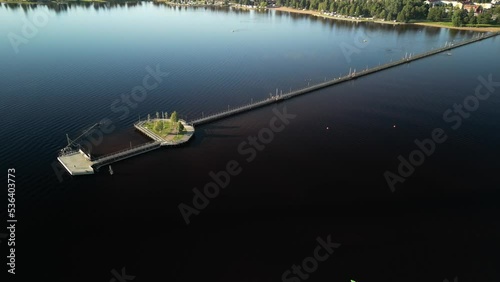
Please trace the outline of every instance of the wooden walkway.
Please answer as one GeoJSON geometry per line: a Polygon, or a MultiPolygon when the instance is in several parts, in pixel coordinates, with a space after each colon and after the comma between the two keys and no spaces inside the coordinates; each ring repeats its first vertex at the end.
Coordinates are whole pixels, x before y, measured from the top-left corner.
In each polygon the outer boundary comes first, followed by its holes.
{"type": "Polygon", "coordinates": [[[458,43],[448,44],[444,47],[438,48],[421,54],[406,56],[402,59],[379,66],[357,72],[352,72],[348,75],[327,81],[283,94],[276,95],[269,98],[216,113],[197,119],[191,120],[189,123],[193,125],[198,125],[211,122],[220,119],[265,106],[286,99],[312,92],[320,89],[342,83],[353,79],[371,74],[414,61],[435,55],[436,54],[476,42],[499,35],[500,33],[484,33],[471,39],[458,43]]]}
{"type": "MultiPolygon", "coordinates": [[[[500,33],[492,33],[484,34],[462,42],[448,45],[444,47],[429,51],[421,54],[406,56],[400,60],[357,72],[350,72],[348,75],[296,90],[283,94],[277,94],[266,99],[216,113],[197,119],[191,121],[185,124],[192,130],[189,136],[190,138],[194,132],[194,125],[198,125],[210,122],[261,107],[287,99],[315,91],[327,87],[342,83],[353,79],[371,74],[414,61],[469,44],[499,35],[500,33]]],[[[163,139],[144,126],[144,122],[139,121],[134,126],[153,140],[151,142],[143,144],[120,151],[91,160],[87,159],[83,152],[77,152],[57,158],[72,175],[83,174],[93,174],[92,168],[96,170],[103,166],[147,152],[160,148],[163,145],[175,145],[175,142],[167,142],[163,139]]]]}
{"type": "Polygon", "coordinates": [[[92,161],[92,167],[97,170],[101,167],[119,161],[141,154],[150,151],[157,149],[161,147],[161,142],[153,141],[148,143],[142,144],[138,146],[130,148],[103,156],[100,157],[92,161]]]}

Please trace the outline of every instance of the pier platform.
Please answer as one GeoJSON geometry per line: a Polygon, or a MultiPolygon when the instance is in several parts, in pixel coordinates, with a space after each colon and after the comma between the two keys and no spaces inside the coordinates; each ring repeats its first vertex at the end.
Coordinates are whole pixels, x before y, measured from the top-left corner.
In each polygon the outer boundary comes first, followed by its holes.
{"type": "Polygon", "coordinates": [[[189,141],[194,134],[194,127],[183,120],[179,120],[184,127],[182,134],[168,134],[165,136],[161,136],[157,134],[152,130],[146,127],[146,124],[157,121],[167,121],[167,119],[152,119],[148,121],[140,121],[134,124],[134,127],[153,141],[146,143],[120,151],[116,152],[93,159],[81,150],[75,150],[61,154],[57,159],[71,175],[84,175],[93,174],[101,167],[135,156],[157,149],[163,146],[175,146],[189,141]]]}
{"type": "Polygon", "coordinates": [[[94,164],[83,151],[79,150],[78,151],[74,151],[68,154],[61,155],[57,159],[63,166],[71,175],[80,175],[93,174],[94,170],[92,166],[94,164]]]}

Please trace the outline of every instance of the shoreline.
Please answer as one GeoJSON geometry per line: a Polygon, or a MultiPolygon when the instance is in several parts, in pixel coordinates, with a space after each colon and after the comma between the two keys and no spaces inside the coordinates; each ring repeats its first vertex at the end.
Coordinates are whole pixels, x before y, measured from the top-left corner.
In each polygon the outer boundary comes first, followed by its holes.
{"type": "Polygon", "coordinates": [[[500,27],[464,27],[444,26],[436,23],[430,22],[419,22],[415,23],[409,23],[409,25],[415,25],[422,26],[435,27],[452,29],[459,30],[475,31],[484,32],[500,32],[500,27]]]}
{"type": "Polygon", "coordinates": [[[344,21],[359,22],[368,22],[380,24],[399,25],[412,25],[432,27],[445,28],[450,29],[463,30],[483,32],[500,32],[500,27],[460,27],[446,26],[435,23],[429,22],[406,23],[377,20],[359,19],[353,19],[341,17],[336,17],[323,14],[317,11],[305,10],[300,10],[292,8],[284,7],[279,7],[275,8],[268,8],[271,10],[275,10],[283,12],[287,12],[299,14],[305,14],[313,16],[321,17],[329,19],[344,21]]]}
{"type": "MultiPolygon", "coordinates": [[[[417,22],[407,23],[392,21],[379,20],[364,18],[349,18],[346,16],[341,15],[337,16],[332,16],[320,13],[321,12],[310,10],[302,10],[286,7],[267,7],[266,10],[274,10],[282,12],[287,12],[291,13],[309,15],[334,20],[355,22],[357,23],[364,22],[388,25],[401,25],[429,27],[444,28],[448,29],[472,31],[483,32],[500,32],[500,27],[456,27],[447,25],[443,25],[435,22],[417,22]]],[[[214,4],[183,4],[171,2],[171,0],[151,0],[155,3],[162,3],[170,6],[187,7],[207,7],[232,8],[246,10],[260,10],[255,7],[247,7],[243,5],[234,5],[230,4],[226,5],[214,4]]],[[[0,3],[7,4],[17,4],[24,5],[22,4],[37,5],[47,5],[56,2],[36,2],[9,0],[0,0],[0,3]]],[[[81,2],[88,3],[105,3],[108,1],[102,0],[81,0],[81,2]]],[[[67,0],[67,3],[77,3],[77,0],[67,0]]]]}
{"type": "Polygon", "coordinates": [[[171,0],[151,0],[151,2],[156,3],[162,3],[170,6],[185,7],[228,7],[231,5],[219,4],[204,4],[201,2],[196,2],[192,4],[179,3],[171,2],[171,0]]]}
{"type": "Polygon", "coordinates": [[[32,5],[34,4],[39,5],[60,4],[64,4],[81,2],[86,3],[105,3],[109,2],[105,0],[79,0],[81,1],[73,0],[66,0],[63,2],[49,1],[43,2],[39,2],[35,0],[32,1],[34,2],[29,1],[25,1],[7,0],[0,0],[0,5],[1,3],[6,4],[11,4],[28,5],[32,5]]]}

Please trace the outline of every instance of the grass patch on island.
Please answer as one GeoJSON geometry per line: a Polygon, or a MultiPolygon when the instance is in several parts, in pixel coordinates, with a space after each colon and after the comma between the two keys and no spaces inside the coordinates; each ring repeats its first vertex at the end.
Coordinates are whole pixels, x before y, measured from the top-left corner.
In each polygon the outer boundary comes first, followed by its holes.
{"type": "Polygon", "coordinates": [[[168,141],[177,141],[181,140],[186,133],[186,129],[185,129],[183,124],[178,120],[176,112],[173,112],[170,118],[164,118],[168,116],[167,113],[162,113],[162,118],[158,117],[161,115],[157,113],[157,119],[150,119],[150,115],[148,115],[148,120],[143,125],[143,126],[162,138],[168,141]]]}

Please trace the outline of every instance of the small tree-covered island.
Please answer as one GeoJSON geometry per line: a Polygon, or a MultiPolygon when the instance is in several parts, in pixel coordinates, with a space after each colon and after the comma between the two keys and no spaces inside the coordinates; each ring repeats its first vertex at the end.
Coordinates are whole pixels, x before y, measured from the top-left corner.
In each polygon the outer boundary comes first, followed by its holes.
{"type": "Polygon", "coordinates": [[[173,145],[183,143],[189,140],[189,138],[194,134],[194,128],[185,121],[180,119],[178,119],[177,112],[174,111],[169,117],[167,112],[156,112],[156,116],[153,118],[148,114],[147,120],[141,121],[135,124],[135,127],[153,139],[161,142],[165,145],[173,145]]]}
{"type": "MultiPolygon", "coordinates": [[[[157,149],[164,146],[175,146],[187,142],[194,135],[194,127],[183,120],[179,120],[175,111],[168,117],[168,113],[156,113],[156,118],[152,118],[149,114],[147,120],[141,120],[134,124],[135,128],[150,138],[151,142],[144,143],[128,149],[116,152],[93,159],[90,155],[79,149],[68,150],[72,144],[69,143],[67,147],[62,150],[58,158],[59,161],[68,172],[72,175],[81,175],[92,174],[101,167],[125,159],[157,149]]],[[[110,174],[112,171],[110,166],[110,174]]]]}

